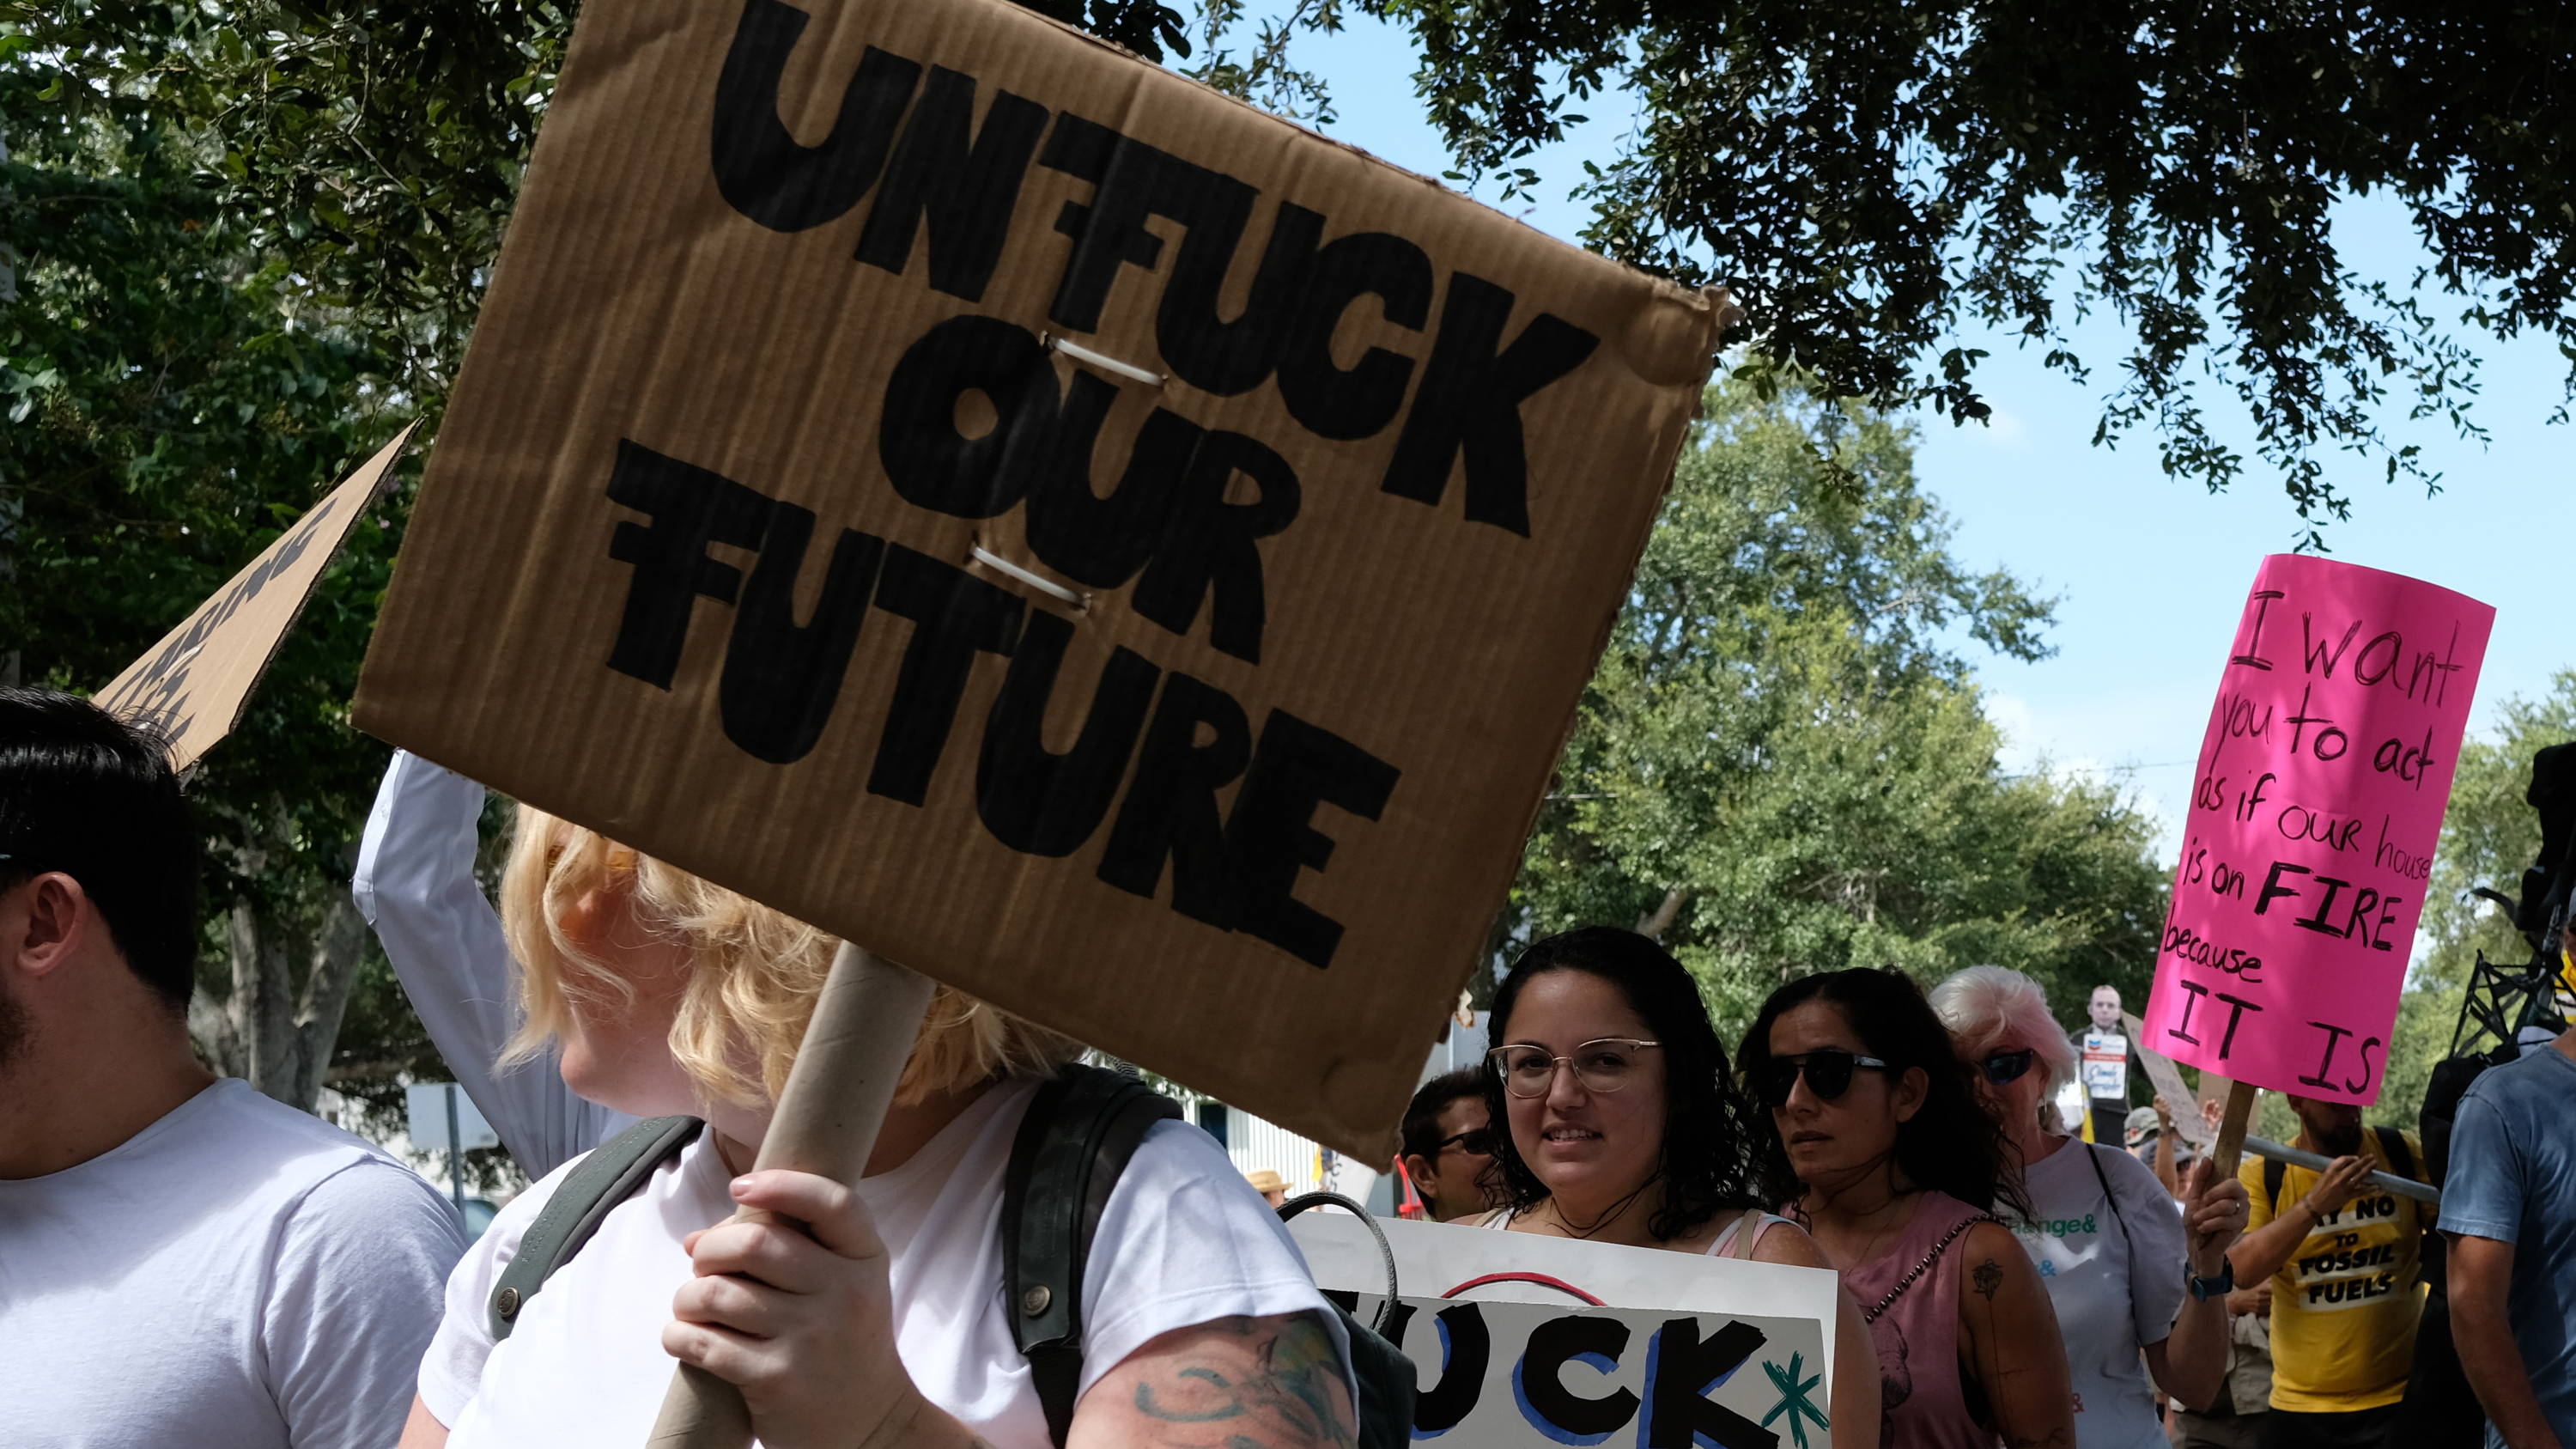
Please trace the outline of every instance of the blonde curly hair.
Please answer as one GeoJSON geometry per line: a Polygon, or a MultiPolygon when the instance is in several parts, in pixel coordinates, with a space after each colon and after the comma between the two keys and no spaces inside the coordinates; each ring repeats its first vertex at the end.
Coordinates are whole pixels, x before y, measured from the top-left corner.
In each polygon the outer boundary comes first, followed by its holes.
{"type": "MultiPolygon", "coordinates": [[[[632,1007],[633,983],[581,950],[562,926],[575,904],[592,891],[624,892],[643,927],[685,947],[692,965],[667,1042],[676,1061],[708,1097],[746,1107],[775,1101],[785,1083],[839,942],[828,933],[570,823],[523,804],[501,885],[503,927],[517,964],[522,1023],[501,1054],[505,1065],[536,1058],[566,1031],[575,1003],[606,1015],[632,1007]]],[[[935,993],[895,1097],[909,1103],[995,1077],[1041,1077],[1081,1054],[1081,1045],[942,985],[935,993]]]]}

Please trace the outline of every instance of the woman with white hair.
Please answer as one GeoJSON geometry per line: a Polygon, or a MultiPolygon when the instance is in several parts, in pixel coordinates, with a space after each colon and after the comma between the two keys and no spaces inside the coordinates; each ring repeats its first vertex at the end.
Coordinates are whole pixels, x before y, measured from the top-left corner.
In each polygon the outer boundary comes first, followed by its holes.
{"type": "Polygon", "coordinates": [[[2206,1162],[2191,1169],[2180,1210],[2148,1169],[2124,1151],[2082,1143],[2062,1133],[2053,1100],[2076,1069],[2072,1047],[2035,982],[2016,970],[1978,965],[1950,977],[1930,999],[2012,1144],[2031,1209],[2030,1218],[2013,1224],[2047,1286],[2066,1348],[2077,1410],[2074,1421],[2080,1449],[2163,1449],[2166,1440],[2155,1410],[2157,1393],[2194,1405],[2210,1402],[2224,1380],[2229,1338],[2225,1295],[2234,1286],[2225,1253],[2245,1224],[2246,1191],[2232,1178],[2212,1183],[2206,1162]]]}

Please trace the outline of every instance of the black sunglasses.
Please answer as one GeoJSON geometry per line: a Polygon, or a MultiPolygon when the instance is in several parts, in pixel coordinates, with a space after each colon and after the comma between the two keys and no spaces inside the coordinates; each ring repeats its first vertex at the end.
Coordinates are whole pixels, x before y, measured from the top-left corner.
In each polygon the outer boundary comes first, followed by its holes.
{"type": "Polygon", "coordinates": [[[1775,1111],[1785,1105],[1802,1073],[1811,1092],[1820,1100],[1838,1099],[1849,1087],[1856,1067],[1884,1071],[1891,1069],[1884,1060],[1837,1049],[1825,1049],[1772,1059],[1755,1074],[1753,1085],[1764,1103],[1775,1111]]]}
{"type": "Polygon", "coordinates": [[[1984,1058],[1978,1065],[1989,1083],[1999,1086],[2006,1085],[2024,1076],[2034,1064],[2037,1054],[2035,1049],[2023,1049],[2016,1051],[1995,1053],[1984,1058]]]}
{"type": "Polygon", "coordinates": [[[1491,1127],[1487,1126],[1458,1133],[1439,1142],[1431,1155],[1435,1158],[1454,1145],[1473,1155],[1493,1156],[1495,1145],[1491,1127]]]}

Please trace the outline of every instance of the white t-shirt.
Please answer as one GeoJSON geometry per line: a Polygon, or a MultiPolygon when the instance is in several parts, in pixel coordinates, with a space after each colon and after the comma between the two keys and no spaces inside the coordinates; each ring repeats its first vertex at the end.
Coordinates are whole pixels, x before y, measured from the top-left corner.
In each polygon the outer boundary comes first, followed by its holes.
{"type": "Polygon", "coordinates": [[[2165,1449],[2166,1436],[2156,1417],[2154,1393],[2140,1358],[2141,1345],[2165,1341],[2186,1296],[2186,1243],[2179,1207],[2149,1170],[2126,1152],[2070,1141],[2028,1169],[2025,1183],[2037,1217],[2015,1229],[2041,1274],[2055,1310],[2080,1410],[2074,1418],[2079,1449],[2165,1449]],[[2103,1194],[2106,1179],[2117,1206],[2103,1194]],[[2101,1173],[2085,1159],[2097,1157],[2101,1173]]]}
{"type": "Polygon", "coordinates": [[[359,1449],[396,1443],[410,1402],[414,1373],[438,1320],[440,1286],[466,1245],[452,1206],[422,1178],[360,1140],[229,1078],[216,1082],[114,1150],[54,1175],[0,1182],[0,1436],[13,1449],[359,1449]]]}
{"type": "MultiPolygon", "coordinates": [[[[419,1393],[428,1410],[451,1429],[448,1449],[512,1449],[529,1444],[645,1442],[674,1368],[659,1343],[676,1291],[691,1274],[681,1239],[730,1215],[726,1168],[705,1133],[604,1218],[596,1235],[521,1308],[510,1337],[496,1346],[489,1331],[488,1298],[523,1234],[573,1164],[537,1183],[502,1212],[449,1281],[446,1316],[420,1370],[419,1393]]],[[[857,1188],[887,1246],[897,1351],[923,1394],[1001,1449],[1048,1449],[1048,1432],[1027,1362],[1013,1341],[999,1232],[1005,1166],[1035,1083],[1010,1083],[988,1091],[897,1170],[864,1178],[857,1188]]],[[[1081,1389],[1161,1333],[1228,1317],[1323,1312],[1338,1340],[1342,1331],[1284,1228],[1205,1132],[1175,1120],[1151,1128],[1109,1196],[1082,1285],[1086,1351],[1081,1389]]]]}

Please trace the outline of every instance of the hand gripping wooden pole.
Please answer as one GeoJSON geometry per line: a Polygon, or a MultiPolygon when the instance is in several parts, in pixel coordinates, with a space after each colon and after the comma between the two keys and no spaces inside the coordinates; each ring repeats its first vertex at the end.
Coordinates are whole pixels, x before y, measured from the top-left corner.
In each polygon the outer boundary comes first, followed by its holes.
{"type": "MultiPolygon", "coordinates": [[[[931,980],[844,942],[839,949],[756,1159],[755,1169],[790,1169],[854,1185],[861,1177],[936,986],[931,980]]],[[[647,1449],[746,1449],[753,1437],[749,1412],[734,1386],[693,1366],[678,1366],[647,1449]]],[[[772,1214],[743,1209],[735,1220],[770,1219],[772,1214]]]]}

